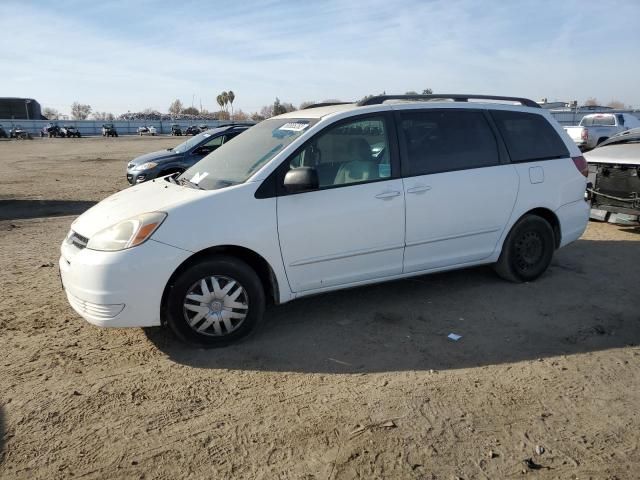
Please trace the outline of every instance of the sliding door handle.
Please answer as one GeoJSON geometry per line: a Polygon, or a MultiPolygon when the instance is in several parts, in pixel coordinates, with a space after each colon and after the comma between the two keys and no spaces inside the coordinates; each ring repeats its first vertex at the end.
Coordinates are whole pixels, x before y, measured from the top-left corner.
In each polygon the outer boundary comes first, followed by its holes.
{"type": "Polygon", "coordinates": [[[415,194],[418,193],[422,193],[431,190],[432,187],[427,185],[419,185],[421,186],[417,186],[407,189],[407,193],[415,194]]]}

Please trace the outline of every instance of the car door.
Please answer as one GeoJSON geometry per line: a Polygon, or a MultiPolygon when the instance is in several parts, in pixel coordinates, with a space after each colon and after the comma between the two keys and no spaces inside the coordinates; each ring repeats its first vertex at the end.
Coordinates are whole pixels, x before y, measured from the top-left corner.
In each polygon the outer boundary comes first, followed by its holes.
{"type": "Polygon", "coordinates": [[[504,158],[504,147],[500,146],[486,113],[476,109],[427,109],[421,110],[408,110],[397,113],[406,205],[406,246],[404,258],[404,272],[420,271],[480,261],[492,254],[509,219],[517,197],[519,180],[517,172],[504,158]]]}
{"type": "Polygon", "coordinates": [[[375,279],[401,273],[404,244],[404,196],[399,171],[395,133],[392,116],[379,114],[346,120],[329,126],[307,142],[281,166],[278,177],[279,189],[277,204],[278,231],[282,257],[291,289],[295,292],[302,292],[375,279]],[[287,170],[298,167],[310,167],[316,169],[319,180],[319,189],[288,195],[281,186],[287,170]]]}

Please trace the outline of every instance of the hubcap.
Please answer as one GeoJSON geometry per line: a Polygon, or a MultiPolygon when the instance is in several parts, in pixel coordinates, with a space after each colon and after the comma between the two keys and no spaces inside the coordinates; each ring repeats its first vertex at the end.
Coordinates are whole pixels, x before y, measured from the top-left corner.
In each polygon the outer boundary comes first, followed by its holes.
{"type": "Polygon", "coordinates": [[[518,240],[515,245],[516,255],[516,261],[518,268],[522,271],[526,271],[533,267],[535,267],[542,258],[543,257],[544,249],[543,241],[540,235],[536,232],[531,231],[523,234],[518,240]]]}
{"type": "Polygon", "coordinates": [[[202,279],[192,285],[187,292],[183,305],[184,318],[189,326],[198,333],[211,336],[225,336],[236,330],[243,324],[249,310],[248,296],[241,284],[232,278],[224,276],[211,276],[202,279]]]}

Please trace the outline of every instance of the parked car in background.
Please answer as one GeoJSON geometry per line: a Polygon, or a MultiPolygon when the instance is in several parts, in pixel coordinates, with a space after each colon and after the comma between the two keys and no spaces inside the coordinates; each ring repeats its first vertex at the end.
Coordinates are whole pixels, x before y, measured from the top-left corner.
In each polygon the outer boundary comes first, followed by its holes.
{"type": "Polygon", "coordinates": [[[9,136],[7,132],[1,124],[0,125],[0,138],[8,138],[9,136]]]}
{"type": "Polygon", "coordinates": [[[277,304],[313,294],[482,264],[493,264],[498,275],[513,282],[532,282],[546,271],[556,250],[580,238],[586,227],[590,208],[585,200],[587,165],[579,150],[549,113],[528,99],[474,95],[374,96],[355,104],[327,104],[266,119],[214,151],[179,176],[172,175],[119,192],[86,211],[73,224],[61,247],[60,272],[70,305],[84,318],[98,326],[133,327],[168,325],[181,339],[197,345],[224,346],[248,334],[262,317],[267,301],[277,304]]]}
{"type": "Polygon", "coordinates": [[[584,154],[589,166],[589,180],[592,184],[591,195],[592,217],[601,220],[607,220],[610,213],[628,215],[634,217],[640,216],[640,128],[636,128],[618,134],[603,142],[596,148],[584,154]]]}
{"type": "Polygon", "coordinates": [[[40,137],[49,137],[47,138],[61,137],[66,136],[62,132],[60,126],[54,123],[48,123],[41,129],[40,133],[40,137]]]}
{"type": "Polygon", "coordinates": [[[563,127],[570,137],[578,146],[582,151],[591,149],[612,136],[622,131],[632,128],[640,127],[640,120],[633,115],[626,113],[598,113],[587,115],[583,117],[578,126],[563,127]]]}
{"type": "Polygon", "coordinates": [[[65,125],[60,129],[60,133],[61,131],[63,137],[72,138],[80,138],[81,136],[80,132],[79,131],[75,126],[65,125]]]}
{"type": "Polygon", "coordinates": [[[112,123],[102,124],[102,136],[105,137],[118,137],[118,134],[114,124],[112,123]]]}
{"type": "Polygon", "coordinates": [[[126,173],[127,181],[131,184],[136,184],[167,175],[185,171],[203,158],[247,129],[247,125],[231,125],[220,128],[212,129],[197,135],[173,148],[142,155],[128,163],[126,173]]]}
{"type": "Polygon", "coordinates": [[[209,129],[209,126],[205,124],[200,124],[198,127],[201,133],[209,129]]]}
{"type": "Polygon", "coordinates": [[[148,135],[155,136],[156,134],[156,128],[153,126],[140,126],[142,127],[138,127],[137,131],[140,136],[144,135],[148,135]]]}
{"type": "Polygon", "coordinates": [[[197,135],[200,133],[202,133],[199,127],[195,125],[190,125],[185,131],[185,135],[197,135]]]}
{"type": "Polygon", "coordinates": [[[22,126],[23,125],[16,125],[10,130],[9,131],[9,138],[15,138],[19,140],[32,140],[33,138],[30,133],[25,130],[22,126]]]}
{"type": "Polygon", "coordinates": [[[171,135],[174,136],[182,136],[182,129],[180,125],[176,124],[172,124],[171,127],[171,135]]]}

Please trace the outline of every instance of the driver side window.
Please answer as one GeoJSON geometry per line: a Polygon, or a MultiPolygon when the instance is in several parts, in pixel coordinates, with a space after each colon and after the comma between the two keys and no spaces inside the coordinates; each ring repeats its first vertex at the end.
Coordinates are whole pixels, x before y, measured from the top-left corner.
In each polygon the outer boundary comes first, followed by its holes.
{"type": "Polygon", "coordinates": [[[386,131],[384,119],[380,117],[363,118],[331,127],[309,141],[298,154],[291,158],[289,168],[310,167],[317,171],[320,188],[380,180],[391,176],[391,171],[388,136],[386,131]]]}

